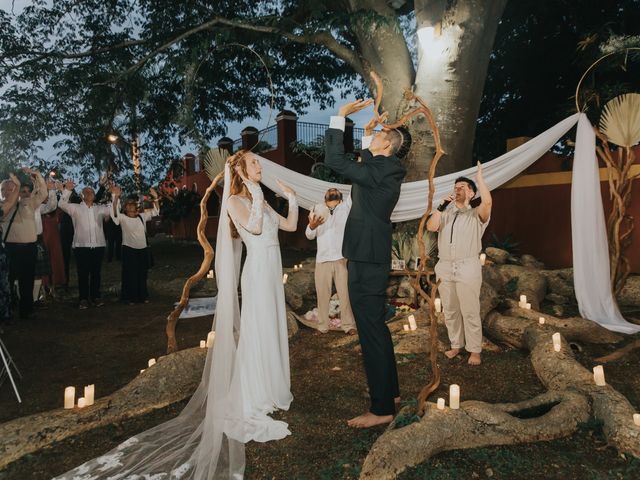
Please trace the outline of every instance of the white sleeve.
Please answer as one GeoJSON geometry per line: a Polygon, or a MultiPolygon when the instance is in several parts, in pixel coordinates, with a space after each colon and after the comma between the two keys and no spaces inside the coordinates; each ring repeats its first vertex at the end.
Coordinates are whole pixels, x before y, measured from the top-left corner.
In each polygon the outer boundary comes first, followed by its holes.
{"type": "Polygon", "coordinates": [[[311,230],[309,226],[307,226],[305,232],[306,237],[310,240],[314,240],[316,238],[317,232],[317,230],[318,226],[315,230],[311,230]]]}
{"type": "Polygon", "coordinates": [[[256,184],[248,182],[246,184],[253,199],[250,212],[238,197],[231,197],[229,200],[229,213],[236,223],[240,225],[251,234],[258,235],[262,233],[263,216],[264,206],[264,198],[261,188],[256,184]]]}
{"type": "Polygon", "coordinates": [[[48,195],[47,204],[40,204],[40,213],[45,214],[50,213],[56,210],[58,203],[55,190],[49,190],[48,195]]]}
{"type": "Polygon", "coordinates": [[[76,206],[77,205],[69,203],[69,199],[72,191],[67,189],[65,189],[62,194],[59,201],[58,200],[58,205],[63,211],[72,216],[75,210],[76,206]]]}
{"type": "Polygon", "coordinates": [[[118,199],[118,202],[116,208],[117,213],[114,216],[114,211],[112,203],[109,207],[109,214],[112,220],[115,225],[120,225],[120,221],[119,214],[121,205],[120,203],[120,199],[118,199]]]}
{"type": "Polygon", "coordinates": [[[341,130],[344,132],[345,130],[345,124],[346,122],[345,117],[339,116],[332,116],[331,115],[329,128],[341,130]]]}
{"type": "Polygon", "coordinates": [[[361,142],[361,150],[368,149],[372,141],[373,137],[373,135],[366,135],[362,137],[361,142]]]}

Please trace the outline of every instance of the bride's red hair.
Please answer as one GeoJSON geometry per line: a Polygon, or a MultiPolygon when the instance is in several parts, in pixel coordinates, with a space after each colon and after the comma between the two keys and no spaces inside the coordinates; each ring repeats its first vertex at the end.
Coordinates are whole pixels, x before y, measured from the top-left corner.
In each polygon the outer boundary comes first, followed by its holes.
{"type": "MultiPolygon", "coordinates": [[[[252,198],[250,193],[246,187],[242,178],[248,178],[248,175],[246,166],[247,154],[251,152],[248,150],[240,150],[227,159],[230,169],[230,196],[235,195],[240,195],[247,196],[251,201],[252,198]],[[241,176],[236,170],[238,167],[243,176],[241,176]]],[[[230,226],[230,230],[232,238],[239,238],[239,234],[233,221],[229,217],[230,226]]]]}

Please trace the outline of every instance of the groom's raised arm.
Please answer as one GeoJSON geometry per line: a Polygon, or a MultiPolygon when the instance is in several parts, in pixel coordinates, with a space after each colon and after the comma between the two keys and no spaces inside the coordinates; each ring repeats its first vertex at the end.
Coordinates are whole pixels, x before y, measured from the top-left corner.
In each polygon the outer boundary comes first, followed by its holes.
{"type": "Polygon", "coordinates": [[[344,145],[343,140],[345,124],[345,118],[341,116],[331,116],[330,125],[325,134],[325,165],[332,169],[337,173],[349,179],[353,182],[364,186],[373,187],[377,186],[378,182],[376,177],[377,169],[370,164],[352,161],[347,158],[344,151],[344,145]]]}

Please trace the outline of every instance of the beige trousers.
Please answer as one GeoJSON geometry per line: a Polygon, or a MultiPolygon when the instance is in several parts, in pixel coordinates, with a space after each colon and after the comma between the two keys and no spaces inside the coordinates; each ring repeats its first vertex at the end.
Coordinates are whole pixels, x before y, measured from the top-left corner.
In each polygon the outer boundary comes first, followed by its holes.
{"type": "Polygon", "coordinates": [[[327,332],[329,329],[329,306],[332,290],[332,285],[335,281],[336,290],[340,301],[340,316],[342,329],[346,332],[355,328],[355,324],[348,293],[348,279],[347,260],[343,258],[339,260],[316,263],[315,272],[315,281],[318,305],[318,318],[319,324],[318,329],[322,332],[327,332]]]}
{"type": "Polygon", "coordinates": [[[482,271],[478,256],[461,260],[451,261],[440,260],[435,268],[436,277],[441,281],[438,291],[441,298],[446,325],[452,349],[466,348],[468,352],[480,353],[482,349],[482,327],[480,315],[480,293],[482,281],[482,271]]]}

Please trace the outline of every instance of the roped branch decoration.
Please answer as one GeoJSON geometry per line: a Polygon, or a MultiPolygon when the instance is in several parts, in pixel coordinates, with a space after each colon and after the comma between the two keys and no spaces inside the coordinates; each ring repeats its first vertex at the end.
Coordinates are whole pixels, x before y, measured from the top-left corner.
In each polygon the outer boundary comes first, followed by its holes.
{"type": "Polygon", "coordinates": [[[423,114],[429,123],[434,138],[435,148],[435,153],[429,168],[428,181],[429,188],[427,202],[427,209],[420,221],[418,233],[418,241],[420,256],[420,262],[413,280],[413,286],[417,293],[424,299],[428,306],[428,315],[430,323],[430,333],[431,345],[429,359],[432,371],[431,381],[423,387],[418,396],[418,403],[417,414],[421,417],[424,413],[426,400],[439,386],[441,379],[441,375],[437,360],[438,349],[437,316],[435,309],[435,300],[440,281],[435,281],[435,272],[427,266],[430,257],[427,253],[423,237],[427,220],[431,214],[433,207],[433,197],[435,192],[434,179],[437,165],[441,157],[445,154],[441,144],[439,130],[431,111],[423,100],[408,89],[405,90],[404,97],[408,102],[415,102],[419,106],[404,115],[397,121],[391,124],[382,123],[379,108],[382,99],[383,87],[381,79],[375,72],[371,72],[371,77],[376,87],[376,96],[374,106],[376,118],[385,129],[394,129],[406,124],[411,118],[419,114],[423,114]],[[422,288],[421,281],[424,275],[430,290],[430,295],[422,288]]]}

